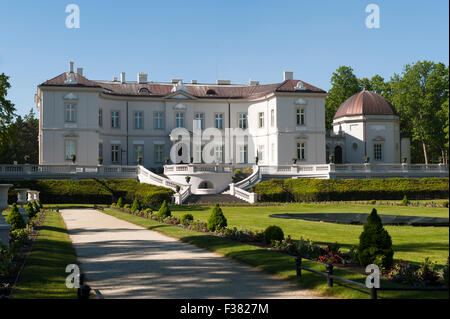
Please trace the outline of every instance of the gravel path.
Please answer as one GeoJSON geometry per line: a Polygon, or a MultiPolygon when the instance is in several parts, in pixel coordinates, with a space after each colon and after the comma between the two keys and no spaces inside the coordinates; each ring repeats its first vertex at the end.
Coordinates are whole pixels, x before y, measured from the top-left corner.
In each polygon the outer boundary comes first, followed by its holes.
{"type": "Polygon", "coordinates": [[[323,297],[309,290],[302,290],[285,280],[274,277],[255,269],[208,251],[127,222],[91,209],[67,209],[61,211],[79,260],[82,270],[86,274],[89,285],[94,289],[99,289],[104,298],[275,298],[320,298],[323,297]]]}

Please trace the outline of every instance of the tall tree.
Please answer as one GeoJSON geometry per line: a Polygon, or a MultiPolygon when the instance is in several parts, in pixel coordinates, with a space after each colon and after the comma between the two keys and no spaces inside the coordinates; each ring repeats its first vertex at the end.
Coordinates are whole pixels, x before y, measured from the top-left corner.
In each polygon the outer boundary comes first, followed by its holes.
{"type": "Polygon", "coordinates": [[[392,101],[402,119],[402,123],[408,122],[405,127],[410,130],[412,141],[420,143],[422,149],[424,162],[436,161],[441,155],[444,150],[445,140],[445,118],[442,114],[442,106],[448,97],[449,75],[449,69],[442,63],[436,63],[429,61],[420,61],[412,65],[406,65],[401,75],[396,75],[391,79],[392,89],[392,101]]]}
{"type": "Polygon", "coordinates": [[[8,90],[11,86],[9,82],[9,77],[2,73],[0,75],[0,149],[5,141],[5,132],[8,126],[11,122],[13,118],[15,110],[14,105],[11,101],[6,98],[8,90]]]}
{"type": "Polygon", "coordinates": [[[333,118],[337,110],[342,103],[347,99],[356,93],[360,91],[360,84],[357,78],[353,73],[353,69],[348,66],[341,66],[332,74],[331,81],[332,86],[328,93],[329,93],[325,103],[326,111],[326,128],[331,130],[333,118]]]}
{"type": "Polygon", "coordinates": [[[359,81],[360,89],[366,89],[367,91],[371,91],[380,95],[389,100],[391,99],[392,91],[392,90],[391,86],[389,82],[385,82],[385,79],[379,75],[376,75],[371,78],[362,78],[357,81],[359,81]]]}

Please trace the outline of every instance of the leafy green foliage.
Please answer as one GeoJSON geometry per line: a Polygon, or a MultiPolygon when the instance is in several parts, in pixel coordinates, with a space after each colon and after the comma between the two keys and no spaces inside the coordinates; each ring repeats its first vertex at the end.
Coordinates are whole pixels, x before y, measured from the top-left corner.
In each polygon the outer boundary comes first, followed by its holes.
{"type": "Polygon", "coordinates": [[[124,205],[122,197],[119,197],[118,201],[117,202],[117,207],[121,208],[125,206],[124,205]]]}
{"type": "Polygon", "coordinates": [[[180,220],[180,223],[183,225],[188,226],[194,219],[193,215],[189,213],[184,213],[186,214],[183,214],[180,220]]]}
{"type": "Polygon", "coordinates": [[[19,210],[16,204],[14,203],[11,208],[9,213],[6,218],[6,220],[11,226],[11,231],[13,231],[17,229],[21,229],[26,227],[26,224],[22,216],[19,212],[19,210]]]}
{"type": "Polygon", "coordinates": [[[216,204],[213,209],[211,214],[207,222],[207,227],[209,231],[217,231],[222,229],[226,227],[227,225],[227,220],[224,215],[221,208],[220,209],[219,204],[216,204]]]}
{"type": "Polygon", "coordinates": [[[406,195],[405,194],[402,200],[402,205],[407,206],[409,203],[409,201],[406,195]]]}
{"type": "Polygon", "coordinates": [[[34,207],[32,203],[30,202],[29,202],[25,205],[25,209],[27,213],[27,214],[30,219],[36,216],[37,212],[34,207]]]}
{"type": "Polygon", "coordinates": [[[131,208],[131,212],[133,212],[133,213],[137,211],[140,211],[141,209],[141,207],[138,199],[136,197],[133,202],[133,204],[131,208]]]}
{"type": "Polygon", "coordinates": [[[429,178],[417,179],[394,178],[390,179],[332,180],[312,179],[295,179],[279,180],[273,179],[259,183],[254,187],[259,196],[260,201],[279,202],[283,202],[290,201],[291,198],[299,202],[321,201],[360,200],[400,200],[406,195],[411,199],[425,199],[448,198],[449,186],[448,178],[429,178]]]}
{"type": "Polygon", "coordinates": [[[266,244],[270,244],[273,241],[282,241],[284,238],[284,234],[282,230],[279,226],[273,225],[267,227],[264,232],[264,241],[266,244]]]}
{"type": "Polygon", "coordinates": [[[361,265],[365,266],[374,263],[385,269],[390,269],[393,263],[393,258],[394,252],[392,246],[392,241],[390,236],[383,226],[380,218],[377,213],[376,209],[373,209],[371,213],[368,217],[363,231],[360,236],[360,240],[358,250],[358,257],[361,265]]]}
{"type": "Polygon", "coordinates": [[[171,212],[168,206],[166,201],[164,200],[159,210],[157,215],[159,219],[164,219],[170,216],[171,216],[171,212]]]}
{"type": "Polygon", "coordinates": [[[7,276],[11,274],[14,268],[13,267],[13,256],[14,258],[12,251],[4,244],[0,242],[0,277],[5,276],[7,276]]]}

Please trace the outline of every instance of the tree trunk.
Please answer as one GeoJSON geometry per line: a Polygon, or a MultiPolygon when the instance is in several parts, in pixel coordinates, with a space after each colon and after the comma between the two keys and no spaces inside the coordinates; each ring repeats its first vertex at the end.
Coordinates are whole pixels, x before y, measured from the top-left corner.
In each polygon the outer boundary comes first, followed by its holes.
{"type": "Polygon", "coordinates": [[[425,164],[428,164],[428,158],[427,154],[426,145],[424,140],[422,137],[422,143],[424,155],[425,164]]]}

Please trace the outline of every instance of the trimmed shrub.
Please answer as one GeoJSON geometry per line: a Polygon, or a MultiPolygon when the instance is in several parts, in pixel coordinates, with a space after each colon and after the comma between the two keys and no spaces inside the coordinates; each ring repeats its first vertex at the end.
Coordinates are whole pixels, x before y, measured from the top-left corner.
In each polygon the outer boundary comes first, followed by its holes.
{"type": "Polygon", "coordinates": [[[362,266],[366,266],[370,264],[376,264],[385,269],[391,269],[393,262],[393,258],[394,252],[392,246],[392,241],[390,236],[383,226],[380,218],[377,213],[377,209],[373,209],[371,213],[368,217],[364,229],[359,238],[358,258],[362,266]]]}
{"type": "Polygon", "coordinates": [[[171,216],[171,212],[168,206],[166,201],[163,201],[163,202],[158,212],[158,215],[157,215],[159,219],[164,220],[166,218],[171,216]]]}
{"type": "Polygon", "coordinates": [[[133,204],[131,208],[131,212],[133,212],[133,213],[137,211],[140,211],[141,209],[139,202],[137,198],[135,198],[133,202],[133,204]]]}
{"type": "Polygon", "coordinates": [[[222,229],[226,227],[227,225],[227,220],[223,214],[222,210],[221,209],[217,203],[216,203],[215,207],[214,207],[210,216],[208,219],[207,224],[207,229],[210,231],[217,231],[222,229]]]}
{"type": "Polygon", "coordinates": [[[13,231],[17,229],[22,229],[26,227],[26,224],[22,216],[19,212],[19,210],[16,204],[14,203],[11,208],[9,213],[6,218],[6,220],[11,226],[11,227],[10,231],[13,231]]]}
{"type": "Polygon", "coordinates": [[[300,178],[281,180],[273,179],[259,183],[255,187],[255,191],[258,193],[260,201],[278,202],[286,202],[292,199],[299,202],[324,201],[333,201],[382,200],[401,200],[405,195],[411,200],[448,198],[449,186],[449,178],[431,178],[413,179],[401,178],[379,179],[341,179],[337,180],[313,179],[300,178]]]}
{"type": "Polygon", "coordinates": [[[125,209],[130,209],[130,204],[126,204],[122,207],[125,209]]]}
{"type": "Polygon", "coordinates": [[[194,220],[193,215],[189,213],[184,213],[186,214],[183,214],[180,220],[180,223],[183,225],[187,226],[194,220]]]}
{"type": "Polygon", "coordinates": [[[267,244],[271,244],[272,241],[282,241],[284,238],[284,234],[282,230],[279,226],[273,225],[267,227],[264,232],[264,242],[267,244]]]}
{"type": "Polygon", "coordinates": [[[41,202],[40,200],[41,199],[37,200],[38,205],[40,209],[43,209],[44,208],[42,203],[41,202]]]}
{"type": "Polygon", "coordinates": [[[29,202],[25,205],[25,209],[27,213],[27,214],[30,219],[36,216],[37,212],[35,209],[36,208],[32,205],[33,204],[29,202]]]}
{"type": "Polygon", "coordinates": [[[402,204],[403,206],[407,206],[409,203],[409,202],[406,195],[405,194],[402,200],[402,204]]]}
{"type": "Polygon", "coordinates": [[[36,214],[40,212],[40,208],[37,202],[36,201],[32,203],[32,207],[33,206],[36,213],[36,214]]]}
{"type": "Polygon", "coordinates": [[[117,207],[121,208],[124,207],[122,196],[121,198],[120,196],[117,202],[117,207]]]}

